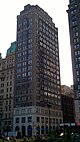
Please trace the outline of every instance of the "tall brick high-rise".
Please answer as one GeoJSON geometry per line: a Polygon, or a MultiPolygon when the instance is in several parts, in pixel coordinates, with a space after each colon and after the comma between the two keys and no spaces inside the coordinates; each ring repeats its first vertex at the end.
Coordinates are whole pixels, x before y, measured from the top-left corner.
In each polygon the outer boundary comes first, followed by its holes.
{"type": "Polygon", "coordinates": [[[77,125],[80,125],[80,0],[69,0],[68,11],[67,9],[69,19],[69,23],[70,37],[71,49],[72,61],[73,77],[74,86],[75,98],[75,121],[77,125]]]}
{"type": "Polygon", "coordinates": [[[59,54],[58,34],[58,30],[53,22],[51,17],[42,9],[37,5],[27,5],[23,8],[25,9],[19,13],[21,14],[17,16],[17,38],[16,59],[15,80],[15,87],[14,108],[14,121],[13,123],[14,131],[21,131],[23,136],[24,135],[30,135],[28,136],[35,135],[36,133],[41,134],[46,134],[48,131],[48,129],[54,129],[58,128],[59,124],[62,123],[61,99],[60,75],[59,54]]]}

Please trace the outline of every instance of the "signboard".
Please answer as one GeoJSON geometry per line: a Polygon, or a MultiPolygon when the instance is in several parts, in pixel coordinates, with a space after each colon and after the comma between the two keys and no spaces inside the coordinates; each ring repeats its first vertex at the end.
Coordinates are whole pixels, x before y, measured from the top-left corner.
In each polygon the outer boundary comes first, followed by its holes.
{"type": "Polygon", "coordinates": [[[75,123],[63,123],[59,125],[62,126],[66,126],[70,127],[71,126],[75,126],[75,123]]]}

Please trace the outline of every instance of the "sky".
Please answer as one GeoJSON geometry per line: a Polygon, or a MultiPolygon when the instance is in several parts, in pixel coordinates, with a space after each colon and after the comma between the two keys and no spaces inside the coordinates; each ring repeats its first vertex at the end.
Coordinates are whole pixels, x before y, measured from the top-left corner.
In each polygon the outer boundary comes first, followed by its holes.
{"type": "Polygon", "coordinates": [[[68,8],[69,0],[3,0],[1,1],[0,2],[0,52],[2,53],[2,57],[4,58],[6,54],[7,49],[10,47],[11,42],[17,41],[16,40],[16,30],[17,14],[18,16],[23,9],[24,9],[24,6],[28,4],[35,5],[37,4],[38,5],[51,16],[55,25],[58,29],[59,45],[60,64],[61,84],[63,85],[65,85],[69,86],[73,84],[72,70],[71,57],[70,43],[69,30],[68,19],[68,15],[66,11],[68,8]]]}

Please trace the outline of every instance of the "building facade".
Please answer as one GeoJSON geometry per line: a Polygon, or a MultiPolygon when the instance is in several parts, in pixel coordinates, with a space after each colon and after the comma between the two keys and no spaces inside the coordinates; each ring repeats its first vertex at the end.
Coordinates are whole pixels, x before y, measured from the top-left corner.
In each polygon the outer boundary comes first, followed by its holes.
{"type": "Polygon", "coordinates": [[[62,85],[61,88],[61,101],[62,105],[63,117],[63,124],[66,124],[64,125],[69,124],[70,125],[74,123],[75,124],[74,110],[74,92],[72,88],[68,86],[64,85],[62,85]]]}
{"type": "Polygon", "coordinates": [[[73,77],[74,86],[75,96],[75,120],[76,124],[80,125],[79,122],[80,124],[80,0],[69,0],[68,11],[67,9],[69,20],[69,25],[70,37],[71,49],[72,61],[73,77]]]}
{"type": "Polygon", "coordinates": [[[60,79],[60,75],[59,54],[58,34],[58,30],[53,22],[51,17],[42,9],[39,6],[35,5],[27,5],[23,8],[25,9],[19,13],[21,14],[17,16],[17,43],[16,54],[15,81],[15,85],[14,106],[14,123],[13,121],[14,131],[22,132],[21,133],[22,135],[26,135],[30,136],[38,134],[45,134],[47,133],[49,129],[54,129],[58,128],[59,124],[62,123],[62,119],[61,100],[61,94],[60,79]]]}
{"type": "Polygon", "coordinates": [[[12,131],[13,129],[13,105],[14,89],[14,74],[15,60],[15,56],[16,42],[12,42],[10,47],[7,51],[6,56],[3,60],[2,56],[0,59],[0,133],[12,131]]]}

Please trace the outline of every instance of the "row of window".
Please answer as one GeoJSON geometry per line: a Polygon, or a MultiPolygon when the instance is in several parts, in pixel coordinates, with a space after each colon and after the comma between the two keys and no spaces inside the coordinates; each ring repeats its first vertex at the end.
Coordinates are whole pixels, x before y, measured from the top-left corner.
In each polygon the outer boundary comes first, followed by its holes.
{"type": "MultiPolygon", "coordinates": [[[[32,63],[32,55],[31,54],[27,56],[29,57],[29,60],[26,61],[25,60],[23,61],[24,57],[22,57],[17,59],[17,65],[19,62],[20,64],[19,67],[21,66],[21,64],[22,64],[22,66],[28,65],[27,64],[31,64],[32,63]],[[21,61],[22,63],[20,63],[21,61]],[[23,61],[23,62],[22,61],[23,61]]],[[[17,67],[18,67],[18,66],[17,67]]]]}
{"type": "MultiPolygon", "coordinates": [[[[19,110],[18,108],[15,112],[15,115],[26,114],[31,114],[32,112],[32,108],[27,108],[29,109],[23,109],[19,110]]],[[[49,112],[47,108],[46,110],[44,109],[37,108],[36,110],[36,114],[37,113],[44,115],[48,115],[49,112]]],[[[50,112],[51,116],[59,116],[59,117],[63,114],[61,112],[53,111],[51,110],[50,112]]]]}
{"type": "MultiPolygon", "coordinates": [[[[23,73],[22,74],[18,74],[16,75],[16,78],[27,77],[28,80],[30,76],[30,78],[33,78],[31,77],[32,76],[32,72],[30,71],[26,73],[26,72],[23,73]]],[[[32,79],[31,80],[32,80],[32,79]]]]}
{"type": "Polygon", "coordinates": [[[32,49],[28,49],[28,51],[24,51],[17,54],[17,57],[21,57],[25,55],[26,55],[30,56],[27,54],[31,54],[32,53],[32,49]]]}
{"type": "Polygon", "coordinates": [[[2,66],[13,63],[14,62],[14,58],[9,58],[9,59],[0,63],[0,66],[2,66]]]}
{"type": "Polygon", "coordinates": [[[11,118],[12,116],[12,114],[7,112],[6,114],[5,112],[5,118],[11,118]]]}
{"type": "Polygon", "coordinates": [[[12,110],[11,105],[10,106],[6,106],[5,109],[7,111],[11,111],[12,110]]]}
{"type": "MultiPolygon", "coordinates": [[[[39,20],[39,27],[42,30],[43,29],[48,32],[48,33],[51,34],[52,36],[55,36],[55,38],[57,38],[57,34],[55,34],[56,28],[54,29],[54,27],[52,28],[52,26],[50,25],[50,23],[49,23],[49,27],[47,21],[44,21],[45,19],[44,20],[39,20]],[[53,31],[54,30],[54,31],[53,31]]],[[[42,19],[42,17],[39,18],[42,19]]]]}
{"type": "MultiPolygon", "coordinates": [[[[20,20],[20,23],[18,23],[18,27],[17,30],[19,32],[20,31],[28,28],[31,28],[32,27],[32,21],[29,20],[30,19],[22,20],[22,21],[20,20]]],[[[18,22],[19,22],[19,21],[18,22]]]]}
{"type": "Polygon", "coordinates": [[[54,46],[55,41],[57,44],[58,40],[55,36],[53,36],[47,32],[45,32],[47,31],[41,28],[40,29],[40,33],[41,37],[39,39],[45,43],[47,42],[49,44],[53,44],[54,46]],[[42,35],[41,33],[42,31],[42,35]]]}
{"type": "Polygon", "coordinates": [[[80,51],[78,49],[76,52],[75,50],[75,55],[80,55],[80,51]]]}
{"type": "MultiPolygon", "coordinates": [[[[28,118],[27,116],[27,121],[26,121],[26,117],[21,117],[21,120],[20,119],[18,116],[15,120],[15,123],[20,123],[20,120],[22,124],[23,123],[26,123],[27,122],[28,123],[33,121],[31,116],[29,116],[28,118]]],[[[41,123],[39,122],[48,124],[49,122],[49,118],[45,117],[47,118],[42,117],[40,118],[41,117],[36,117],[36,123],[41,123]],[[41,120],[40,121],[40,119],[41,119],[41,120]]],[[[50,123],[56,124],[55,123],[57,124],[60,123],[58,124],[62,123],[62,119],[60,119],[50,118],[50,123]]]]}
{"type": "MultiPolygon", "coordinates": [[[[8,82],[7,81],[7,86],[11,86],[12,85],[12,81],[8,82]]],[[[1,87],[4,87],[5,83],[1,83],[1,87]]]]}
{"type": "Polygon", "coordinates": [[[14,66],[13,62],[12,64],[4,66],[2,66],[1,70],[5,70],[5,69],[14,67],[14,66]]]}

